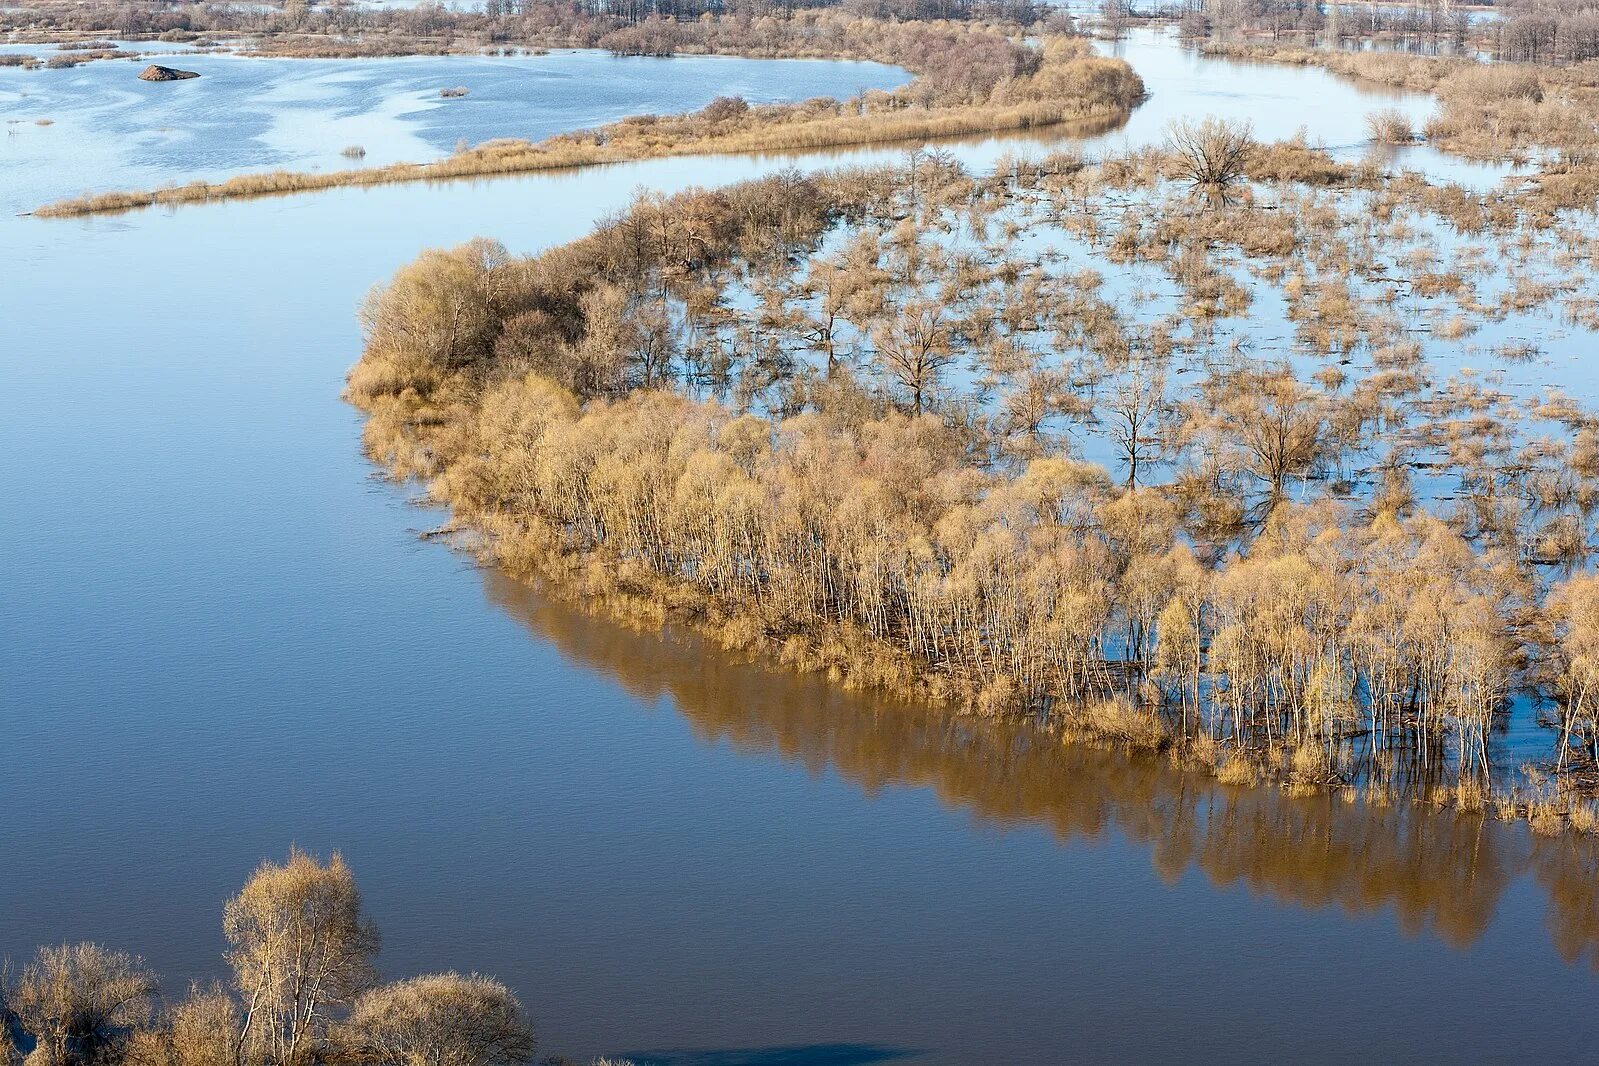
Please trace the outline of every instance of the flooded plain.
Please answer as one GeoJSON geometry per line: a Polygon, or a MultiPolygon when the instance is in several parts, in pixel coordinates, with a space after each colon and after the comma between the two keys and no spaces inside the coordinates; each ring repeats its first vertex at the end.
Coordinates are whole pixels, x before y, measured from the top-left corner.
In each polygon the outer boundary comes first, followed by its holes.
{"type": "MultiPolygon", "coordinates": [[[[461,139],[552,133],[636,110],[692,108],[725,91],[789,98],[855,91],[865,65],[780,68],[694,60],[648,61],[635,98],[601,101],[579,92],[535,119],[519,73],[463,75],[461,64],[580,62],[553,57],[402,61],[349,62],[333,80],[284,60],[283,111],[203,134],[206,108],[147,119],[81,78],[132,77],[129,64],[0,74],[2,116],[27,119],[0,155],[1,448],[13,458],[0,538],[0,955],[25,956],[38,944],[87,937],[143,954],[175,991],[222,973],[220,907],[260,859],[299,846],[346,853],[384,935],[383,971],[481,970],[510,983],[539,1021],[542,1052],[695,1066],[1086,1061],[1579,1061],[1599,1036],[1591,1005],[1599,906],[1592,849],[1476,818],[1229,789],[1153,764],[1063,745],[1044,730],[953,718],[727,659],[680,634],[638,634],[585,615],[414,535],[441,519],[374,475],[359,451],[360,418],[337,397],[360,346],[354,311],[363,294],[423,249],[488,234],[525,253],[578,237],[642,186],[670,190],[769,173],[788,158],[681,159],[506,180],[373,188],[69,221],[8,217],[56,195],[284,164],[334,166],[346,139],[439,154],[461,139]],[[483,124],[426,96],[455,83],[504,102],[483,124]],[[66,147],[44,153],[15,144],[55,130],[66,147]]],[[[1152,90],[1128,124],[1084,145],[1150,144],[1173,116],[1217,113],[1252,118],[1261,137],[1306,133],[1350,155],[1365,153],[1364,113],[1390,105],[1424,118],[1426,98],[1364,92],[1319,71],[1219,64],[1140,34],[1120,46],[1152,90]]],[[[1498,175],[1416,149],[1405,164],[1493,181],[1498,175]]],[[[1027,145],[1008,138],[956,147],[975,166],[1027,145]]],[[[825,159],[894,159],[887,149],[825,159]]]]}

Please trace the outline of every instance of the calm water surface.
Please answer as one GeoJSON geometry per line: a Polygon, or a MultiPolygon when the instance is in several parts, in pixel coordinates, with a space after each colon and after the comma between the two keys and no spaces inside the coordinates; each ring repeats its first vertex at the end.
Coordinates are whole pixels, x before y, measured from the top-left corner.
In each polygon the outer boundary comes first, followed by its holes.
{"type": "MultiPolygon", "coordinates": [[[[440,519],[373,475],[358,449],[359,419],[337,396],[360,342],[352,311],[364,292],[422,249],[490,233],[522,253],[577,237],[637,188],[732,181],[784,165],[782,160],[680,160],[507,181],[392,187],[66,222],[1,220],[0,449],[12,459],[0,538],[0,951],[25,956],[37,943],[89,937],[144,954],[174,989],[221,973],[220,906],[259,860],[298,845],[346,852],[385,935],[385,971],[483,970],[508,980],[538,1016],[546,1051],[695,1066],[1086,1061],[1579,1061],[1599,1037],[1592,969],[1599,919],[1593,854],[1491,823],[1220,789],[1162,767],[1064,747],[1037,730],[961,721],[730,661],[682,637],[631,633],[561,606],[414,535],[440,519]]],[[[1155,95],[1110,142],[1154,137],[1173,113],[1246,113],[1268,137],[1305,125],[1340,151],[1362,152],[1360,110],[1390,104],[1310,71],[1277,71],[1246,82],[1141,36],[1124,45],[1155,95]]],[[[6,210],[77,190],[83,175],[55,155],[35,165],[0,156],[6,210]]],[[[250,168],[260,137],[218,135],[223,168],[250,168]]],[[[108,147],[116,122],[85,116],[85,159],[108,147]]],[[[988,162],[1017,142],[962,145],[967,160],[988,162]]],[[[396,116],[424,140],[431,118],[396,116]]],[[[578,100],[571,125],[594,121],[578,100]]]]}

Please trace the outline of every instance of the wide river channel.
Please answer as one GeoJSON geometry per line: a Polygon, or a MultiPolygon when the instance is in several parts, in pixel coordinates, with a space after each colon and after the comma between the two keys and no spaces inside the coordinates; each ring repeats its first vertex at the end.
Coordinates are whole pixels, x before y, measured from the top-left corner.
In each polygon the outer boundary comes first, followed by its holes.
{"type": "MultiPolygon", "coordinates": [[[[359,450],[360,418],[338,395],[361,342],[354,312],[364,293],[422,250],[487,234],[524,253],[578,237],[644,187],[726,183],[793,163],[782,159],[681,159],[511,180],[378,188],[68,221],[13,216],[59,195],[282,165],[332,168],[358,142],[371,162],[440,155],[461,139],[557,132],[637,111],[696,108],[723,92],[780,100],[899,84],[903,73],[870,65],[710,59],[635,60],[565,52],[549,56],[322,62],[183,57],[203,79],[148,87],[130,63],[0,74],[0,452],[7,460],[0,524],[0,954],[22,960],[39,944],[89,938],[144,955],[172,992],[224,974],[221,907],[259,861],[297,846],[347,856],[384,935],[385,974],[475,969],[510,983],[539,1021],[542,1052],[686,1066],[853,1066],[871,1063],[1578,1061],[1598,1047],[1599,882],[1591,849],[1479,819],[1222,788],[1155,765],[1062,746],[1040,732],[840,694],[821,682],[731,661],[683,636],[633,633],[560,606],[418,534],[442,517],[375,476],[359,450]]],[[[1261,137],[1307,134],[1351,155],[1365,151],[1364,114],[1387,105],[1424,118],[1430,100],[1369,93],[1316,70],[1243,66],[1196,57],[1152,33],[1116,45],[1147,81],[1151,99],[1100,144],[1147,143],[1178,115],[1250,117],[1261,137]]],[[[1404,162],[1458,180],[1496,175],[1419,149],[1404,162]]],[[[960,144],[974,166],[1039,142],[960,144]]],[[[896,157],[892,148],[799,164],[896,157]]]]}

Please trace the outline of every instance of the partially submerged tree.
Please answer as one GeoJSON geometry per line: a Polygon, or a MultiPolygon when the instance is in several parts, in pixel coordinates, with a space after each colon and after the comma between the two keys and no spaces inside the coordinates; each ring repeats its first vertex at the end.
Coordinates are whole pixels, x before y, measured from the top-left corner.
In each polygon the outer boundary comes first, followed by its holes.
{"type": "Polygon", "coordinates": [[[1558,748],[1557,767],[1563,768],[1570,757],[1572,739],[1586,734],[1588,757],[1599,767],[1599,575],[1585,573],[1572,576],[1553,590],[1549,604],[1557,629],[1562,694],[1561,739],[1558,748]]]}
{"type": "Polygon", "coordinates": [[[1286,372],[1232,374],[1216,384],[1221,394],[1216,410],[1215,429],[1242,455],[1245,468],[1268,487],[1267,513],[1284,499],[1289,478],[1307,476],[1325,453],[1326,417],[1320,396],[1286,372]]]}
{"type": "Polygon", "coordinates": [[[1127,467],[1127,488],[1138,488],[1140,467],[1161,455],[1161,420],[1169,413],[1164,370],[1140,362],[1116,382],[1105,409],[1105,418],[1111,438],[1127,467]]]}
{"type": "Polygon", "coordinates": [[[362,373],[351,376],[350,387],[353,393],[399,392],[407,388],[431,388],[446,376],[476,364],[491,354],[503,307],[500,300],[506,280],[504,246],[480,238],[450,250],[428,250],[417,261],[402,269],[388,285],[373,290],[360,310],[367,343],[376,358],[362,373]]]}
{"type": "Polygon", "coordinates": [[[955,360],[948,314],[943,305],[928,301],[916,301],[902,308],[891,309],[886,319],[873,330],[871,336],[881,372],[909,398],[909,410],[920,415],[934,397],[945,371],[955,360]]]}
{"type": "Polygon", "coordinates": [[[1177,120],[1167,128],[1166,146],[1178,177],[1217,202],[1225,201],[1233,187],[1246,176],[1247,166],[1255,148],[1252,125],[1211,116],[1201,120],[1177,120]]]}

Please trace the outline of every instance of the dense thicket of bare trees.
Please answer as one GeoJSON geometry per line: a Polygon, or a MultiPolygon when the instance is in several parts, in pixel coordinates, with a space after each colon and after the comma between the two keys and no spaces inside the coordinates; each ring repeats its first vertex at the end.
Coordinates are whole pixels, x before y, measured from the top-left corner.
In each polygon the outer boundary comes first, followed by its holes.
{"type": "Polygon", "coordinates": [[[366,349],[349,392],[369,412],[368,447],[397,473],[419,475],[515,569],[535,569],[631,608],[679,607],[729,645],[763,648],[850,679],[1002,710],[1029,709],[1128,744],[1181,747],[1242,781],[1264,770],[1307,786],[1362,776],[1401,787],[1458,778],[1461,803],[1479,804],[1496,772],[1492,739],[1514,690],[1565,692],[1557,763],[1570,783],[1588,772],[1595,738],[1585,642],[1595,639],[1578,577],[1543,606],[1545,589],[1588,561],[1598,498],[1592,415],[1561,396],[1539,398],[1526,413],[1489,379],[1435,376],[1406,319],[1435,320],[1440,339],[1461,336],[1457,322],[1532,313],[1556,297],[1531,241],[1510,259],[1498,294],[1473,246],[1430,244],[1422,220],[1467,234],[1556,225],[1538,188],[1510,204],[1333,162],[1303,144],[1256,145],[1244,130],[1214,124],[1237,203],[1193,204],[1194,158],[1179,130],[1171,148],[1085,163],[1065,155],[975,178],[936,153],[912,152],[901,167],[774,179],[641,201],[584,240],[523,261],[486,242],[424,256],[369,301],[366,349]],[[1249,328],[1227,337],[1264,285],[1284,292],[1283,323],[1321,366],[1247,355],[1249,328]],[[1023,241],[1073,243],[1134,279],[1170,278],[1180,293],[1171,304],[1108,292],[1102,273],[1018,252],[1023,241]],[[1564,648],[1561,668],[1527,669],[1529,647],[1564,648]],[[1517,428],[1528,418],[1569,435],[1564,446],[1517,428]],[[1373,366],[1355,379],[1345,369],[1356,352],[1373,366]]]}
{"type": "Polygon", "coordinates": [[[0,979],[0,1063],[26,1050],[26,1066],[502,1066],[521,1066],[533,1059],[535,1032],[513,994],[493,979],[449,973],[380,985],[370,962],[377,951],[377,932],[364,915],[351,871],[337,854],[325,863],[295,849],[284,864],[263,863],[223,912],[234,988],[192,988],[187,998],[160,1005],[155,977],[137,958],[90,943],[42,948],[12,981],[0,979]],[[11,1039],[13,1031],[24,1039],[20,1050],[11,1039]]]}
{"type": "Polygon", "coordinates": [[[1250,40],[1278,45],[1297,44],[1353,49],[1357,43],[1376,43],[1380,48],[1425,55],[1462,55],[1478,50],[1506,62],[1552,64],[1580,63],[1599,57],[1599,8],[1590,0],[1500,0],[1489,16],[1446,0],[1339,0],[1180,0],[1131,5],[1122,0],[1107,0],[1100,6],[1098,26],[1114,35],[1136,20],[1176,21],[1184,37],[1236,42],[1250,40]]]}
{"type": "MultiPolygon", "coordinates": [[[[154,977],[137,958],[89,943],[42,948],[0,998],[0,1003],[35,1042],[29,1063],[104,1062],[116,1060],[131,1033],[147,1024],[152,1017],[157,987],[154,977]]],[[[6,1010],[0,1010],[0,1047],[10,1048],[6,1010]]]]}
{"type": "Polygon", "coordinates": [[[1502,59],[1519,62],[1558,63],[1584,62],[1599,57],[1599,8],[1587,0],[1511,0],[1501,5],[1502,18],[1489,28],[1496,56],[1502,59]]]}

